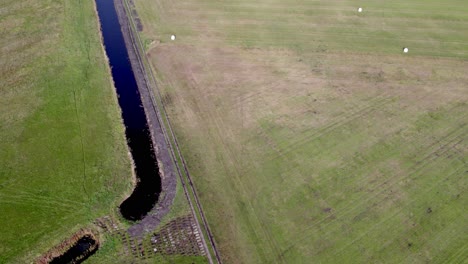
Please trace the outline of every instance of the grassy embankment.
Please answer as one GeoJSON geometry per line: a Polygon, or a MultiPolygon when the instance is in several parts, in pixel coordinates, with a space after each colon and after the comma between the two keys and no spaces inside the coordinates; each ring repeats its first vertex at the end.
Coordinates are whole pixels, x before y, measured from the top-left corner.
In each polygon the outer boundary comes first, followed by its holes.
{"type": "Polygon", "coordinates": [[[93,1],[73,1],[31,0],[23,1],[3,0],[0,9],[0,213],[0,263],[27,263],[80,228],[92,222],[96,217],[113,214],[126,193],[131,192],[131,167],[124,135],[124,130],[119,109],[101,44],[93,1]]]}
{"type": "Polygon", "coordinates": [[[190,0],[186,1],[142,0],[135,2],[144,27],[143,32],[165,101],[217,241],[227,263],[316,263],[382,262],[391,263],[458,262],[468,258],[467,217],[464,207],[467,201],[466,159],[467,155],[468,45],[468,5],[462,0],[436,1],[305,1],[190,0]],[[410,53],[402,54],[402,47],[409,47],[410,53]],[[178,35],[175,42],[169,40],[171,34],[178,35]],[[359,6],[364,8],[363,14],[356,13],[359,6]]]}

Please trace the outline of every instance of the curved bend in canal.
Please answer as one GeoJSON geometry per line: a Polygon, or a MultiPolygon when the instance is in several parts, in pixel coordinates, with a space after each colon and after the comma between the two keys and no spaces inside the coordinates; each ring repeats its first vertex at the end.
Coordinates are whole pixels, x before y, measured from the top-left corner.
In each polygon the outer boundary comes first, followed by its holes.
{"type": "Polygon", "coordinates": [[[96,0],[97,9],[98,11],[105,48],[112,71],[113,80],[117,91],[119,104],[122,110],[122,115],[126,129],[126,135],[129,147],[134,161],[137,178],[137,184],[133,192],[120,206],[120,211],[124,218],[131,220],[141,220],[154,206],[158,200],[159,195],[161,191],[161,179],[149,130],[147,120],[138,89],[137,83],[134,75],[114,4],[114,0],[96,0]]]}

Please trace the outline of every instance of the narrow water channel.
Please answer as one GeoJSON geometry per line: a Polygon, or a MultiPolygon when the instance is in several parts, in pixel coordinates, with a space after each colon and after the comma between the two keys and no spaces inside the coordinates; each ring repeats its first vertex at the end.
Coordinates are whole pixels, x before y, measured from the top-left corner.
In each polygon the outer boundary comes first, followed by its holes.
{"type": "Polygon", "coordinates": [[[84,236],[77,241],[74,245],[63,254],[51,260],[49,264],[60,264],[77,263],[81,263],[85,261],[88,257],[95,253],[98,249],[97,242],[90,236],[84,236]]]}
{"type": "Polygon", "coordinates": [[[96,2],[105,48],[112,71],[113,80],[118,94],[118,99],[126,129],[126,135],[129,147],[135,164],[138,181],[133,193],[120,206],[120,211],[123,217],[129,220],[140,220],[153,208],[157,201],[161,190],[161,179],[154,152],[150,133],[148,127],[147,120],[138,89],[137,83],[131,65],[113,0],[96,0],[96,2]]]}

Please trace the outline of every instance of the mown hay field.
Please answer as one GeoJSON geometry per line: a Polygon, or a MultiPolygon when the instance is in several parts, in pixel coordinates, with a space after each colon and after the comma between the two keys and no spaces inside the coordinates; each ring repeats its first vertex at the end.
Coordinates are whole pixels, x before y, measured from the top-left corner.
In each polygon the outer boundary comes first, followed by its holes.
{"type": "Polygon", "coordinates": [[[0,263],[30,263],[37,257],[98,217],[115,213],[118,205],[131,190],[132,182],[131,165],[116,95],[100,40],[98,23],[93,1],[81,1],[28,0],[24,1],[2,0],[0,6],[0,263]]]}
{"type": "Polygon", "coordinates": [[[143,24],[142,34],[168,111],[223,259],[228,263],[458,263],[468,259],[467,215],[466,210],[467,173],[468,53],[468,3],[458,0],[367,1],[247,0],[216,1],[212,0],[139,0],[134,2],[143,24]],[[172,34],[176,35],[176,41],[169,40],[172,34]],[[410,50],[403,54],[404,46],[410,50]]]}

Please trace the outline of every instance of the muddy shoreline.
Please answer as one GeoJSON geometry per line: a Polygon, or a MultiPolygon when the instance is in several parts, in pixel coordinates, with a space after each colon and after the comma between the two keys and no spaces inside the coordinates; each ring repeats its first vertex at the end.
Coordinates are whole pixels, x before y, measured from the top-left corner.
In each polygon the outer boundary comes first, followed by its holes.
{"type": "Polygon", "coordinates": [[[174,199],[176,191],[177,177],[167,141],[159,118],[159,112],[158,108],[153,102],[151,95],[152,92],[147,80],[144,66],[139,52],[137,52],[137,44],[135,40],[134,32],[131,28],[129,19],[127,15],[124,0],[114,0],[116,11],[124,38],[125,44],[141,98],[153,144],[156,158],[158,163],[161,179],[161,191],[158,201],[151,211],[139,222],[128,229],[130,235],[136,237],[140,237],[156,228],[159,224],[163,216],[168,213],[174,199]]]}

